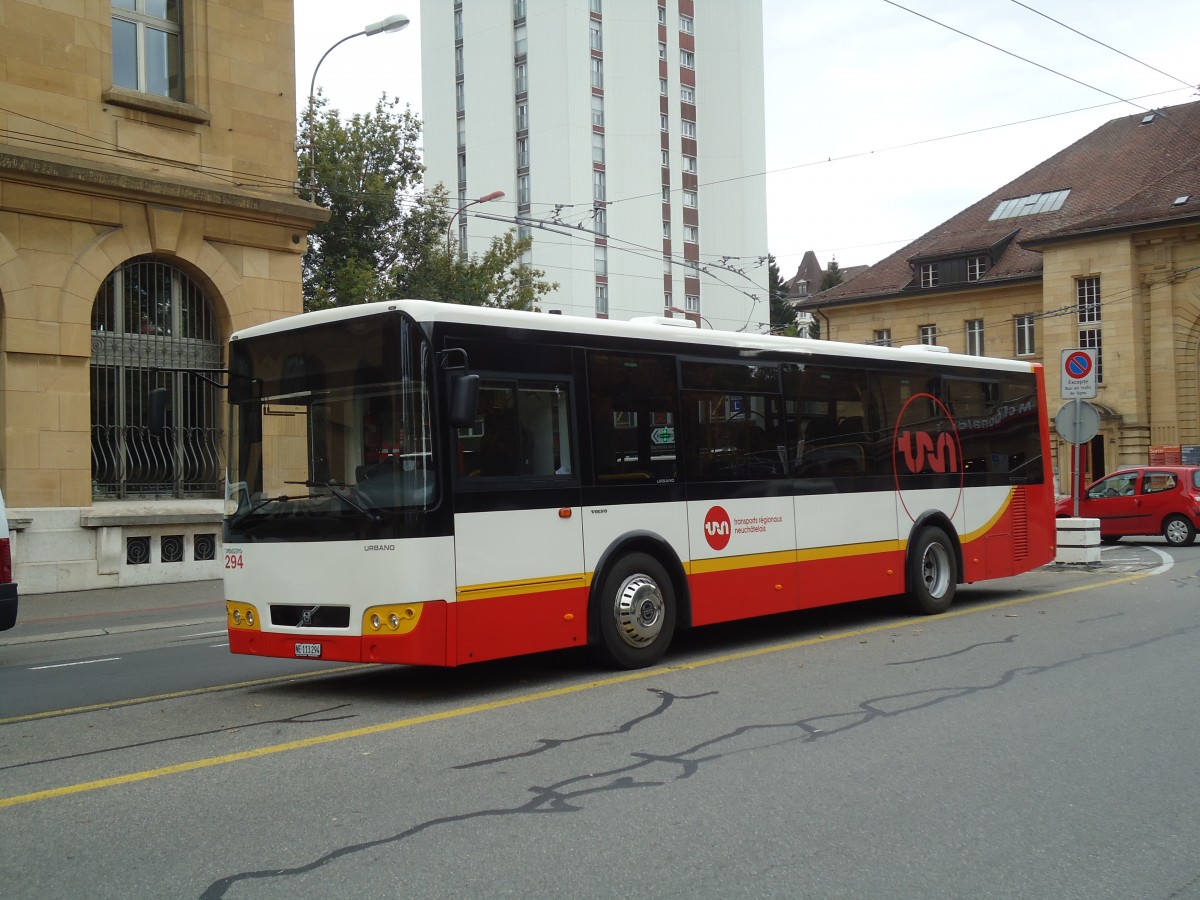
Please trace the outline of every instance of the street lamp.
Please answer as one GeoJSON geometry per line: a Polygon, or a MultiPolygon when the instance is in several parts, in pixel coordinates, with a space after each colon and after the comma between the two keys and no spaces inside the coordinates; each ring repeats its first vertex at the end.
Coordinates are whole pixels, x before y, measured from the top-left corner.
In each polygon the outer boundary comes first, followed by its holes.
{"type": "Polygon", "coordinates": [[[309,141],[310,180],[309,188],[314,203],[316,198],[315,139],[315,84],[318,71],[325,59],[334,49],[350,39],[360,36],[370,36],[381,33],[393,33],[401,30],[409,25],[410,19],[404,14],[394,14],[374,23],[368,24],[361,30],[339,40],[328,48],[320,58],[315,68],[310,82],[309,101],[310,130],[309,141]]]}
{"type": "Polygon", "coordinates": [[[449,256],[452,252],[451,241],[451,237],[453,226],[455,219],[471,206],[503,198],[505,195],[503,191],[497,190],[480,197],[461,206],[451,217],[448,224],[446,237],[447,253],[449,256]]]}

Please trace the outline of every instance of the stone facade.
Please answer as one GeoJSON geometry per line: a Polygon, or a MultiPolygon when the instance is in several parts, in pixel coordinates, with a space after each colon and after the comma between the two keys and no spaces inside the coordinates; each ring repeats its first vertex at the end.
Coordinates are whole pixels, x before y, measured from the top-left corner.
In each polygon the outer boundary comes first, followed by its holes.
{"type": "MultiPolygon", "coordinates": [[[[1095,403],[1101,414],[1100,434],[1084,450],[1085,477],[1095,478],[1122,465],[1146,464],[1157,449],[1200,445],[1200,148],[1192,136],[1200,125],[1200,102],[1167,109],[1164,115],[1139,115],[1112,121],[847,283],[800,304],[821,319],[823,333],[836,340],[870,342],[887,329],[894,345],[919,343],[923,324],[936,326],[937,342],[956,352],[968,352],[966,322],[983,322],[983,355],[1026,359],[1044,364],[1050,421],[1061,407],[1061,350],[1080,347],[1084,327],[1098,331],[1103,369],[1095,403]],[[1080,322],[1080,281],[1093,280],[1099,290],[1094,322],[1080,322]],[[1016,317],[1031,317],[1034,344],[1018,354],[1016,317]],[[1048,211],[1003,215],[1002,205],[1024,200],[1035,209],[1040,197],[1048,211]],[[1060,207],[1052,200],[1066,192],[1060,207]]],[[[1054,438],[1059,490],[1069,493],[1072,445],[1054,438]]]]}
{"type": "Polygon", "coordinates": [[[301,260],[309,230],[325,212],[296,198],[296,114],[292,6],[290,0],[249,4],[233,0],[185,0],[180,6],[178,87],[174,99],[114,85],[113,4],[97,0],[67,4],[6,0],[0,7],[0,80],[6,98],[0,119],[0,481],[16,533],[13,565],[23,593],[219,577],[221,498],[95,503],[93,483],[91,367],[94,303],[109,274],[132,259],[148,259],[175,267],[200,286],[213,311],[223,344],[233,330],[302,311],[301,260]],[[127,564],[129,539],[149,542],[148,563],[127,564]]]}

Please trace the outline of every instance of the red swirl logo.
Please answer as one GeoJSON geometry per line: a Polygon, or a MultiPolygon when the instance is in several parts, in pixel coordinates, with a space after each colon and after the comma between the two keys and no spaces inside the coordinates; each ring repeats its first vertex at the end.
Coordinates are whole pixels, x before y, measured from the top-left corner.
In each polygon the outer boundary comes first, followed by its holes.
{"type": "Polygon", "coordinates": [[[706,541],[713,550],[721,551],[728,545],[732,532],[731,521],[726,511],[721,506],[714,506],[707,512],[704,523],[704,533],[706,541]]]}

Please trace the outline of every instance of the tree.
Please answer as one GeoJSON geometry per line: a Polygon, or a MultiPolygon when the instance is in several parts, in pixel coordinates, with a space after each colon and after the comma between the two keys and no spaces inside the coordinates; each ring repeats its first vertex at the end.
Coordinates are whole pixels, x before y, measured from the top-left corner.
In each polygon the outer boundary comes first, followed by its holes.
{"type": "Polygon", "coordinates": [[[797,332],[796,325],[796,311],[788,301],[788,290],[784,281],[781,277],[775,256],[768,254],[769,276],[768,283],[769,289],[771,332],[777,334],[784,334],[790,336],[795,336],[797,332]]]}
{"type": "Polygon", "coordinates": [[[383,298],[387,273],[401,260],[400,239],[406,218],[402,198],[420,184],[423,168],[419,156],[420,122],[410,109],[398,110],[399,101],[382,96],[372,113],[355,115],[347,122],[342,121],[337,110],[328,109],[326,99],[319,94],[313,108],[302,117],[299,169],[301,196],[329,209],[330,219],[310,231],[308,248],[303,259],[303,284],[306,310],[354,304],[383,298]]]}
{"type": "Polygon", "coordinates": [[[531,238],[519,239],[514,228],[494,239],[485,253],[463,260],[453,239],[447,246],[446,232],[449,224],[447,191],[440,184],[414,203],[401,242],[405,264],[394,268],[389,293],[395,298],[412,297],[464,304],[528,310],[535,310],[538,299],[556,288],[558,283],[545,283],[543,271],[530,267],[521,261],[533,242],[531,238]]]}
{"type": "Polygon", "coordinates": [[[522,264],[532,241],[517,239],[515,229],[495,239],[484,255],[462,260],[445,237],[452,213],[447,191],[440,185],[428,192],[420,193],[424,171],[419,152],[420,120],[406,107],[402,112],[384,93],[371,114],[355,115],[345,123],[319,94],[312,111],[302,117],[299,169],[302,196],[329,208],[330,219],[312,230],[303,260],[304,309],[311,310],[402,297],[418,297],[453,302],[526,309],[534,309],[537,299],[558,286],[543,281],[544,273],[522,264]]]}
{"type": "Polygon", "coordinates": [[[819,291],[823,291],[842,283],[844,279],[836,258],[832,258],[828,268],[820,284],[819,291]]]}

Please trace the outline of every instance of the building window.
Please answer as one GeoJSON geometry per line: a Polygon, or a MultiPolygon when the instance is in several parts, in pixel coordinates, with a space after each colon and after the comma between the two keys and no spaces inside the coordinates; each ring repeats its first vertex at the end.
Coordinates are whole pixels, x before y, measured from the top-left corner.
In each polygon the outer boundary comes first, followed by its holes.
{"type": "Polygon", "coordinates": [[[671,189],[669,184],[663,184],[662,187],[662,201],[665,203],[670,203],[671,199],[671,189]]]}
{"type": "Polygon", "coordinates": [[[216,387],[196,378],[165,370],[151,374],[151,367],[220,368],[223,352],[214,312],[201,287],[182,271],[165,263],[142,258],[128,261],[108,275],[96,297],[92,316],[91,397],[91,436],[93,495],[98,499],[219,496],[221,476],[221,423],[224,398],[216,387]],[[148,394],[154,386],[166,387],[169,396],[167,428],[163,440],[148,439],[148,394]]]}
{"type": "Polygon", "coordinates": [[[528,103],[519,103],[516,107],[516,131],[520,132],[527,131],[529,127],[528,103]]]}
{"type": "Polygon", "coordinates": [[[666,114],[660,114],[660,131],[664,131],[664,132],[669,130],[669,116],[666,114]]]}
{"type": "Polygon", "coordinates": [[[527,168],[530,164],[529,141],[528,137],[518,138],[516,143],[517,153],[516,163],[518,168],[527,168]]]}
{"type": "Polygon", "coordinates": [[[686,85],[681,85],[680,93],[682,103],[695,104],[695,91],[694,87],[686,85]]]}
{"type": "Polygon", "coordinates": [[[698,226],[685,224],[684,227],[684,242],[697,243],[699,239],[698,232],[698,226]]]}
{"type": "Polygon", "coordinates": [[[666,22],[666,8],[663,6],[658,6],[658,24],[665,26],[666,22]]]}
{"type": "Polygon", "coordinates": [[[465,117],[460,115],[457,119],[457,145],[460,150],[465,147],[466,136],[465,129],[465,117]]]}
{"type": "Polygon", "coordinates": [[[603,164],[605,161],[605,135],[601,132],[592,132],[593,163],[603,164]]]}
{"type": "Polygon", "coordinates": [[[462,78],[464,75],[464,54],[462,46],[455,46],[455,74],[457,78],[462,78]]]}
{"type": "Polygon", "coordinates": [[[457,154],[457,179],[460,184],[465,183],[467,179],[466,156],[465,152],[461,152],[457,154]]]}
{"type": "Polygon", "coordinates": [[[697,162],[695,156],[683,155],[682,159],[683,163],[682,167],[684,172],[695,174],[697,171],[697,162]]]}
{"type": "Polygon", "coordinates": [[[593,20],[590,24],[590,46],[593,51],[603,51],[602,32],[600,23],[593,20]]]}
{"type": "Polygon", "coordinates": [[[682,67],[691,69],[694,68],[694,54],[691,50],[681,49],[680,54],[680,63],[682,67]]]}
{"type": "Polygon", "coordinates": [[[669,167],[670,160],[669,157],[669,151],[666,149],[661,149],[661,165],[665,168],[669,167]]]}
{"type": "Polygon", "coordinates": [[[673,310],[673,303],[672,294],[669,290],[664,293],[664,309],[668,311],[673,310]]]}
{"type": "Polygon", "coordinates": [[[1080,348],[1091,349],[1095,351],[1097,383],[1103,381],[1102,371],[1101,334],[1101,302],[1100,279],[1097,275],[1076,279],[1077,299],[1077,320],[1080,327],[1078,344],[1080,348]]]}
{"type": "Polygon", "coordinates": [[[694,33],[694,25],[693,20],[691,17],[681,14],[679,30],[684,33],[689,34],[694,33]]]}
{"type": "Polygon", "coordinates": [[[891,329],[886,328],[874,330],[872,343],[879,346],[892,346],[891,329]]]}
{"type": "Polygon", "coordinates": [[[687,294],[685,297],[685,310],[689,312],[699,312],[700,308],[700,299],[698,295],[692,294],[687,294]]]}
{"type": "Polygon", "coordinates": [[[112,5],[112,49],[114,85],[145,93],[182,100],[181,29],[180,3],[157,0],[115,0],[112,5]]]}
{"type": "Polygon", "coordinates": [[[516,64],[514,68],[515,82],[515,91],[517,94],[526,93],[528,89],[528,80],[527,63],[522,62],[516,64]]]}
{"type": "Polygon", "coordinates": [[[592,97],[592,125],[596,127],[604,127],[604,105],[602,96],[593,94],[592,97]]]}
{"type": "Polygon", "coordinates": [[[1035,339],[1034,316],[1026,314],[1014,317],[1015,338],[1014,345],[1017,356],[1027,356],[1035,354],[1035,339]]]}
{"type": "Polygon", "coordinates": [[[461,115],[465,110],[465,90],[464,83],[460,81],[456,83],[456,112],[461,115]]]}
{"type": "Polygon", "coordinates": [[[607,263],[607,247],[603,245],[597,245],[594,252],[595,268],[595,274],[599,276],[605,276],[608,274],[607,263]]]}
{"type": "Polygon", "coordinates": [[[593,57],[591,60],[591,83],[593,88],[603,89],[603,59],[593,57]]]}
{"type": "Polygon", "coordinates": [[[937,332],[936,325],[929,324],[919,326],[919,342],[923,345],[936,345],[937,341],[937,332]]]}
{"type": "Polygon", "coordinates": [[[589,0],[589,11],[598,15],[602,13],[602,0],[589,0]]]}
{"type": "Polygon", "coordinates": [[[682,122],[682,128],[681,132],[683,137],[688,138],[696,138],[696,123],[691,120],[684,119],[682,122]]]}
{"type": "Polygon", "coordinates": [[[456,41],[462,41],[464,35],[463,20],[463,16],[461,8],[456,8],[454,11],[454,36],[456,41]]]}
{"type": "Polygon", "coordinates": [[[517,182],[518,194],[517,198],[519,206],[528,206],[531,201],[531,197],[530,178],[529,174],[525,173],[518,176],[517,182]]]}
{"type": "Polygon", "coordinates": [[[984,356],[984,324],[982,319],[972,319],[965,322],[965,333],[966,337],[965,350],[967,355],[984,356]]]}
{"type": "Polygon", "coordinates": [[[1078,324],[1100,323],[1101,319],[1100,286],[1100,280],[1098,276],[1082,278],[1076,280],[1077,296],[1078,324]]]}
{"type": "Polygon", "coordinates": [[[526,0],[514,0],[514,6],[513,11],[514,19],[523,19],[526,15],[526,0]]]}
{"type": "Polygon", "coordinates": [[[671,236],[671,224],[669,220],[664,220],[662,223],[662,235],[665,240],[670,240],[671,236]]]}
{"type": "Polygon", "coordinates": [[[515,56],[520,57],[527,55],[527,26],[523,24],[514,27],[514,52],[515,56]]]}
{"type": "Polygon", "coordinates": [[[664,62],[667,58],[667,45],[663,42],[659,42],[658,46],[659,48],[659,59],[664,62]]]}
{"type": "Polygon", "coordinates": [[[660,96],[667,96],[668,92],[668,81],[666,78],[660,77],[660,96]]]}
{"type": "Polygon", "coordinates": [[[683,204],[685,207],[694,208],[696,207],[698,198],[697,191],[693,190],[684,189],[682,193],[683,199],[683,204]]]}
{"type": "Polygon", "coordinates": [[[607,315],[609,310],[608,305],[608,284],[598,284],[596,287],[596,296],[595,313],[600,314],[607,315]]]}
{"type": "Polygon", "coordinates": [[[594,233],[599,236],[605,236],[608,234],[607,223],[607,212],[605,207],[601,206],[594,207],[594,233]]]}
{"type": "Polygon", "coordinates": [[[602,201],[606,200],[606,181],[605,172],[601,170],[593,170],[593,200],[602,201]]]}
{"type": "Polygon", "coordinates": [[[988,260],[986,256],[974,256],[967,259],[967,281],[977,281],[981,279],[988,269],[988,260]]]}
{"type": "Polygon", "coordinates": [[[920,286],[923,288],[931,288],[939,285],[939,271],[937,263],[922,263],[919,268],[920,286]]]}

